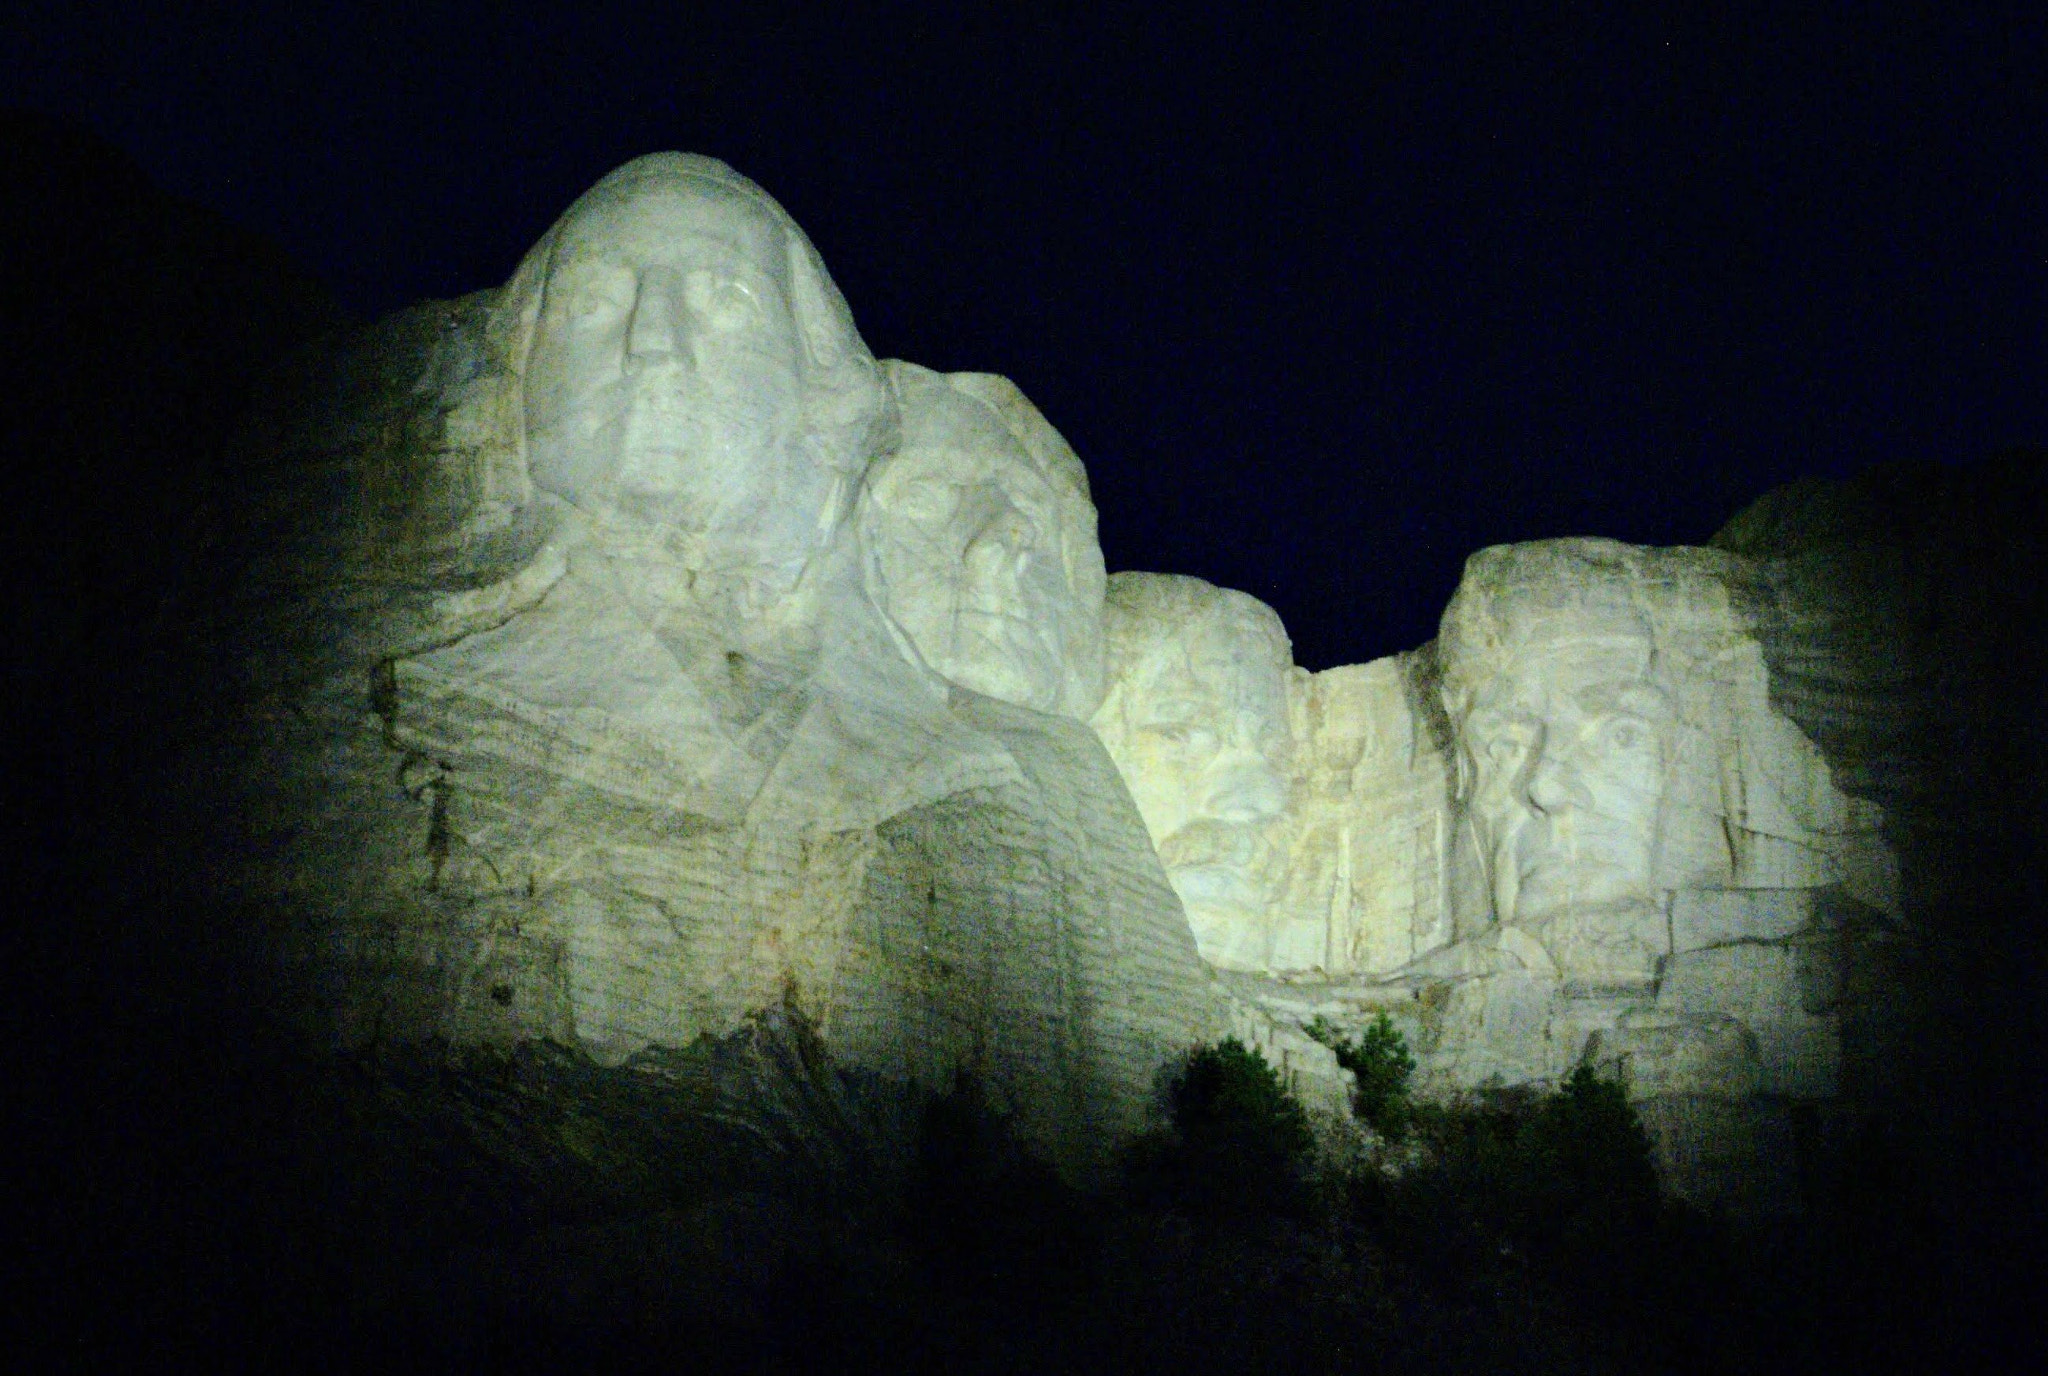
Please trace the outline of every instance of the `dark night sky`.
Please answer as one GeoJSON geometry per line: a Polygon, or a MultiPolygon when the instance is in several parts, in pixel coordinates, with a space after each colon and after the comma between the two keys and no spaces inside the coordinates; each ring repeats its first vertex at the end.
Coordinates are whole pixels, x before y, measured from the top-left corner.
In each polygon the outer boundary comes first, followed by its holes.
{"type": "Polygon", "coordinates": [[[2048,440],[2048,63],[2032,18],[1897,17],[1883,6],[1839,6],[1851,20],[1805,24],[1716,4],[1711,24],[1656,18],[1645,7],[1553,4],[1535,25],[1503,24],[1504,6],[1430,6],[1426,22],[1351,21],[1343,31],[1277,23],[1269,6],[1210,21],[1177,7],[1170,25],[988,23],[979,17],[731,20],[672,5],[660,25],[564,3],[542,17],[503,7],[177,7],[177,16],[0,18],[0,82],[9,99],[84,123],[131,154],[157,182],[280,242],[361,315],[496,284],[578,191],[629,156],[671,146],[723,157],[778,196],[816,241],[877,355],[1011,375],[1073,443],[1091,469],[1110,567],[1186,571],[1255,593],[1279,609],[1310,668],[1373,657],[1428,639],[1466,553],[1486,543],[1580,533],[1655,543],[1701,541],[1753,495],[1801,473],[1843,474],[1884,459],[1967,461],[2048,440]]]}

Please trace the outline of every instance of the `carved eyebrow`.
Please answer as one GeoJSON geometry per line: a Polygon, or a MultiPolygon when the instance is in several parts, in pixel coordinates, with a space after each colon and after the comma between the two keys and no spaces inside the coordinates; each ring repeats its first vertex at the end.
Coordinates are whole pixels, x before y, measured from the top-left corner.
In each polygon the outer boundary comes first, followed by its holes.
{"type": "Polygon", "coordinates": [[[571,309],[588,302],[594,296],[616,309],[625,310],[632,306],[637,290],[637,274],[614,265],[574,265],[552,276],[546,288],[544,308],[551,311],[571,309]]]}
{"type": "Polygon", "coordinates": [[[1651,723],[1670,715],[1673,708],[1667,695],[1653,685],[1638,680],[1623,684],[1597,685],[1583,691],[1576,697],[1583,708],[1608,713],[1624,713],[1651,723]]]}

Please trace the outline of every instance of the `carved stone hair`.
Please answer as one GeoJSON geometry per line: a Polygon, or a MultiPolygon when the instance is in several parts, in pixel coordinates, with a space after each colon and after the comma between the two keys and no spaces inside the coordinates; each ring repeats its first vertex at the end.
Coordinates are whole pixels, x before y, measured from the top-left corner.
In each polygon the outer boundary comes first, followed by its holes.
{"type": "Polygon", "coordinates": [[[492,307],[485,328],[486,371],[451,407],[451,430],[466,433],[473,445],[474,525],[479,532],[513,521],[533,500],[525,447],[524,376],[564,227],[594,205],[628,199],[650,187],[696,186],[739,196],[753,205],[781,227],[805,384],[804,428],[800,440],[823,466],[854,476],[895,443],[897,416],[894,402],[843,298],[806,235],[781,206],[755,183],[714,158],[676,152],[660,152],[637,158],[616,169],[578,198],[526,255],[492,307]]]}
{"type": "Polygon", "coordinates": [[[1465,713],[1481,686],[1509,671],[1524,655],[1566,645],[1606,644],[1650,681],[1676,693],[1703,679],[1714,679],[1713,663],[1751,642],[1731,594],[1739,591],[1738,561],[1716,551],[1690,548],[1646,548],[1603,539],[1560,539],[1486,548],[1470,557],[1458,589],[1441,618],[1438,642],[1445,704],[1454,719],[1465,713]]]}
{"type": "Polygon", "coordinates": [[[1209,623],[1242,623],[1256,627],[1259,638],[1273,646],[1281,659],[1291,665],[1290,641],[1278,615],[1271,608],[1247,594],[1211,584],[1199,578],[1182,575],[1151,574],[1140,576],[1112,576],[1105,604],[1105,634],[1111,674],[1171,642],[1183,642],[1192,628],[1209,623]]]}
{"type": "Polygon", "coordinates": [[[1104,638],[1107,691],[1092,721],[1105,741],[1121,741],[1133,693],[1142,692],[1139,666],[1194,640],[1202,627],[1249,630],[1251,637],[1269,648],[1283,674],[1292,667],[1291,643],[1277,612],[1246,593],[1215,586],[1195,576],[1127,573],[1110,576],[1105,604],[1104,638]]]}

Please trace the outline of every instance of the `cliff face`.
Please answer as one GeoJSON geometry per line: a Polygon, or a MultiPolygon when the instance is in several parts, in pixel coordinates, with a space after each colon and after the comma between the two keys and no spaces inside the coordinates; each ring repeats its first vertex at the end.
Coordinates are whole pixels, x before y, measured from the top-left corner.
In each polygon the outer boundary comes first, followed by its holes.
{"type": "Polygon", "coordinates": [[[1755,558],[1765,566],[1770,597],[1757,616],[1776,703],[1825,747],[1844,787],[1883,806],[1902,852],[1907,903],[1938,914],[2016,884],[2035,854],[2048,727],[2038,706],[2048,682],[2042,650],[2048,457],[2016,453],[1970,468],[1904,465],[1880,468],[1849,482],[1809,480],[1771,492],[1736,517],[1713,539],[1716,546],[1755,558]]]}
{"type": "Polygon", "coordinates": [[[1879,805],[1900,863],[1902,927],[1895,940],[1847,973],[1846,1047],[1858,1050],[1857,1078],[1868,1101],[1898,1125],[1959,1229],[1964,1256],[1995,1256],[2025,1228],[2039,1136],[2031,1107],[2048,1039],[2042,888],[2048,796],[2048,658],[2042,647],[2048,616],[2048,464],[2040,452],[2018,452],[1975,466],[1891,465],[1846,482],[1807,480],[1770,493],[1730,522],[1714,543],[1759,561],[1769,592],[1755,616],[1778,707],[1825,748],[1844,788],[1879,805]]]}
{"type": "Polygon", "coordinates": [[[195,786],[217,802],[210,883],[249,921],[249,949],[287,1022],[329,1048],[554,1039],[610,1063],[724,1034],[793,998],[833,1055],[861,1070],[940,1091],[968,1071],[1032,1141],[1078,1175],[1099,1171],[1116,1142],[1146,1121],[1157,1071],[1190,1046],[1231,1031],[1229,1002],[1207,973],[1116,769],[1085,725],[948,686],[907,653],[834,554],[786,605],[818,634],[778,660],[727,626],[659,601],[691,581],[613,543],[473,538],[479,394],[496,383],[482,339],[498,293],[414,308],[297,362],[244,430],[259,473],[235,513],[243,564],[210,629],[224,705],[195,786]],[[743,730],[725,731],[720,691],[744,702],[743,730]],[[731,665],[760,666],[744,685],[731,665]]]}
{"type": "MultiPolygon", "coordinates": [[[[1721,744],[1686,758],[1717,805],[1697,805],[1682,847],[1623,797],[1617,817],[1658,844],[1629,901],[1510,922],[1461,836],[1460,792],[1484,771],[1444,714],[1441,649],[1307,676],[1277,657],[1245,704],[1216,687],[1219,749],[1200,796],[1236,810],[1148,841],[1142,767],[1117,768],[1083,726],[946,683],[882,621],[844,565],[808,612],[832,642],[775,655],[604,591],[645,550],[550,542],[543,524],[470,519],[504,498],[484,452],[520,427],[490,335],[504,291],[423,305],[272,365],[338,317],[275,253],[161,196],[89,142],[29,127],[31,195],[8,205],[8,361],[25,403],[6,412],[17,490],[7,509],[36,594],[9,604],[24,729],[10,738],[23,825],[16,837],[66,1025],[143,1036],[203,995],[232,1018],[260,1005],[329,1044],[557,1038],[612,1060],[730,1032],[795,989],[827,1045],[862,1066],[936,1086],[973,1068],[1045,1147],[1081,1163],[1142,1117],[1153,1071],[1187,1043],[1236,1030],[1334,1104],[1343,1086],[1298,1022],[1393,1007],[1445,1088],[1550,1079],[1584,1056],[1629,1062],[1640,1101],[1670,1100],[1668,1141],[1729,1139],[1726,1103],[1758,1096],[1910,1115],[1928,1083],[1959,1087],[1938,1158],[1961,1180],[2010,1134],[1985,1106],[2034,1077],[2043,1038],[2039,901],[2047,751],[2042,458],[2022,455],[1970,469],[1900,468],[1772,492],[1679,562],[1714,570],[1711,605],[1742,654],[1710,656],[1728,691],[1677,724],[1721,744]],[[1162,855],[1248,914],[1235,1008],[1200,962],[1162,855]],[[1897,890],[1869,880],[1845,846],[1879,817],[1897,890]],[[543,633],[577,605],[611,609],[619,626],[582,641],[543,633]],[[1620,961],[1602,924],[1620,913],[1660,928],[1620,961]]],[[[1582,608],[1543,606],[1532,643],[1628,640],[1582,608]]],[[[1209,724],[1180,688],[1134,729],[1177,742],[1209,724]]],[[[984,453],[971,466],[931,441],[926,466],[994,488],[1017,477],[984,453]]],[[[1585,664],[1471,672],[1473,685],[1562,682],[1585,664]]],[[[1214,654],[1219,684],[1247,660],[1214,654]]]]}

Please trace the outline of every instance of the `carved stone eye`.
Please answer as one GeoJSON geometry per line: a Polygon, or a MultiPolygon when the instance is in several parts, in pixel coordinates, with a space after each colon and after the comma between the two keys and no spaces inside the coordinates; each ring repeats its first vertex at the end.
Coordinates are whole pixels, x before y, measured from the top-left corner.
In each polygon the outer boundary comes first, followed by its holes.
{"type": "Polygon", "coordinates": [[[629,287],[618,274],[588,274],[573,282],[569,290],[566,309],[567,315],[576,324],[588,324],[607,317],[623,315],[630,307],[629,287]]]}
{"type": "Polygon", "coordinates": [[[753,322],[757,314],[757,299],[754,290],[746,283],[736,279],[721,277],[706,271],[695,271],[687,276],[685,290],[689,308],[712,330],[723,332],[742,329],[753,322]]]}
{"type": "Polygon", "coordinates": [[[942,523],[951,516],[958,502],[959,492],[950,484],[931,479],[906,484],[895,493],[888,505],[907,519],[921,523],[942,523]]]}

